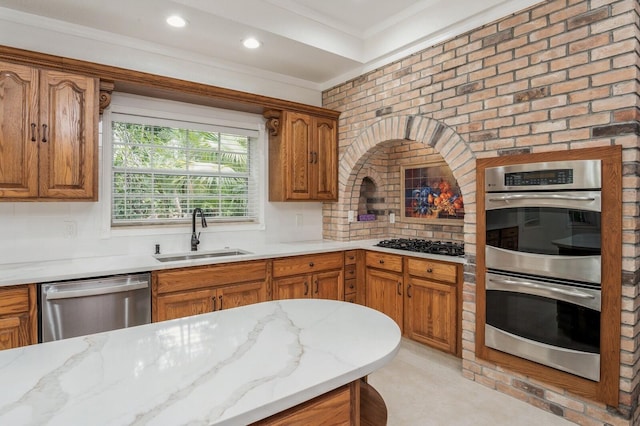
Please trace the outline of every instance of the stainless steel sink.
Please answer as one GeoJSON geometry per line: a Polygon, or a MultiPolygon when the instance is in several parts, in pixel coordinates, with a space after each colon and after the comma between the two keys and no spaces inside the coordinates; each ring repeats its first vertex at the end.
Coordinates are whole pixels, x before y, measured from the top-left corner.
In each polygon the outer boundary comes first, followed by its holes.
{"type": "Polygon", "coordinates": [[[154,258],[161,262],[166,262],[190,260],[234,256],[249,254],[253,254],[251,252],[239,249],[232,248],[230,249],[225,249],[213,251],[201,252],[193,252],[177,254],[155,255],[154,258]]]}

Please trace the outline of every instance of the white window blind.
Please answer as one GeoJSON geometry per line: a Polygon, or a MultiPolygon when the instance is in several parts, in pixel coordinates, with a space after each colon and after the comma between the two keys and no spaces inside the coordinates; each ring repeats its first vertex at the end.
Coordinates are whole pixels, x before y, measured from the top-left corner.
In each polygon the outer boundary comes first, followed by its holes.
{"type": "Polygon", "coordinates": [[[209,221],[234,222],[254,222],[258,220],[258,190],[256,170],[252,156],[258,132],[254,130],[228,127],[127,114],[113,113],[111,121],[112,149],[112,225],[163,224],[190,220],[194,208],[201,208],[209,221]]]}

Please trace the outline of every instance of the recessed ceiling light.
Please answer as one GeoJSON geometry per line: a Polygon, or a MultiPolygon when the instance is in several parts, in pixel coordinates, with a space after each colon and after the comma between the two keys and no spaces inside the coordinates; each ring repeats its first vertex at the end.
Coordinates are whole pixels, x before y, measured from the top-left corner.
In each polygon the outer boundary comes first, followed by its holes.
{"type": "Polygon", "coordinates": [[[172,15],[167,18],[166,21],[169,25],[174,27],[181,28],[186,26],[186,20],[183,18],[177,15],[172,15]]]}
{"type": "Polygon", "coordinates": [[[244,47],[251,49],[254,49],[260,47],[261,43],[256,39],[252,37],[243,40],[243,43],[244,47]]]}

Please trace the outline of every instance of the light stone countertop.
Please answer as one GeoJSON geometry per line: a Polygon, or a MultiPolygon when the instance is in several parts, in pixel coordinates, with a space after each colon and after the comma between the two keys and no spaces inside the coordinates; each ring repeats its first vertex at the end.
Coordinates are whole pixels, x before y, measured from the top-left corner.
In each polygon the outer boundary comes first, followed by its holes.
{"type": "Polygon", "coordinates": [[[161,262],[157,260],[150,254],[88,257],[46,261],[35,261],[16,263],[0,264],[0,287],[4,286],[87,278],[194,266],[290,256],[356,249],[365,249],[464,264],[465,258],[440,255],[433,255],[376,247],[375,245],[380,239],[345,242],[329,241],[331,240],[255,245],[250,247],[243,245],[234,248],[246,250],[252,253],[242,255],[167,262],[161,262]]]}
{"type": "Polygon", "coordinates": [[[134,424],[157,425],[198,424],[217,425],[245,425],[289,408],[367,375],[389,362],[398,351],[401,337],[400,330],[393,320],[379,312],[356,304],[328,300],[295,299],[268,302],[174,320],[8,350],[0,351],[0,383],[4,383],[0,398],[0,425],[127,425],[134,424]]]}

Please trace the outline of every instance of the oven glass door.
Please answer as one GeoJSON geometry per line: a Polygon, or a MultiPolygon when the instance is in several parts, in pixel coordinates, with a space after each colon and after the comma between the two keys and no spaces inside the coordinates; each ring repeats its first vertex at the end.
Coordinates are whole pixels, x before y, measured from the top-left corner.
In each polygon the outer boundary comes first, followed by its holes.
{"type": "Polygon", "coordinates": [[[596,380],[599,376],[600,330],[600,290],[568,286],[528,279],[488,273],[486,283],[486,340],[487,346],[566,371],[596,380]]]}
{"type": "Polygon", "coordinates": [[[588,282],[600,283],[601,228],[600,191],[574,191],[566,193],[490,193],[485,196],[486,212],[486,263],[489,268],[588,282]]]}

